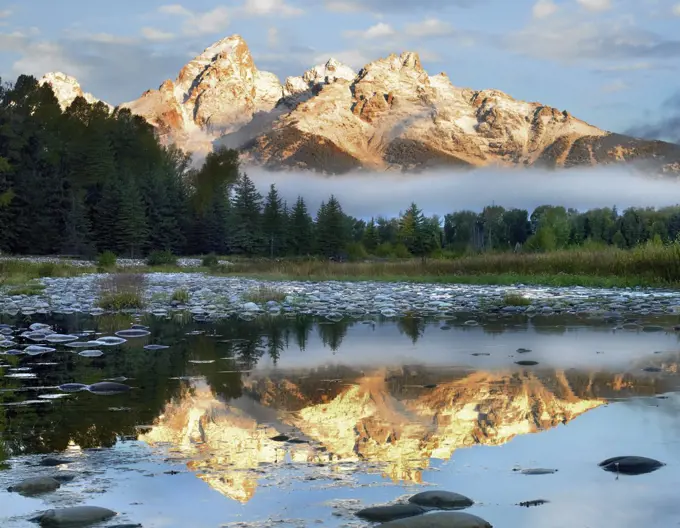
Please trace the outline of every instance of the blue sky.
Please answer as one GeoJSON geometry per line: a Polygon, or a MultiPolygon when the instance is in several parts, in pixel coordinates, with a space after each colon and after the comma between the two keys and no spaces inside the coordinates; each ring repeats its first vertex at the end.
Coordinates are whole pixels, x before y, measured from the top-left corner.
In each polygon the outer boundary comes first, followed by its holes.
{"type": "MultiPolygon", "coordinates": [[[[281,76],[298,75],[311,66],[333,56],[358,69],[366,63],[394,52],[417,51],[430,75],[444,70],[455,85],[477,89],[496,88],[522,100],[538,101],[562,109],[596,125],[617,132],[659,120],[672,124],[680,107],[680,0],[195,0],[179,3],[157,0],[119,0],[112,2],[85,0],[4,0],[0,5],[0,77],[13,81],[20,72],[40,76],[47,71],[59,70],[77,77],[86,91],[115,105],[136,98],[145,90],[157,87],[166,78],[175,78],[181,66],[217,39],[236,33],[245,37],[258,67],[281,76]]],[[[655,135],[668,137],[661,126],[655,135]]]]}

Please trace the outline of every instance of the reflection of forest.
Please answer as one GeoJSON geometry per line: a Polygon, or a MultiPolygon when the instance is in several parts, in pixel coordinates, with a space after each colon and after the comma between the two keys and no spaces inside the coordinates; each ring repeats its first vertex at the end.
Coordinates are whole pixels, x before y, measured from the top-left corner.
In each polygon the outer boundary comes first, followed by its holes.
{"type": "MultiPolygon", "coordinates": [[[[604,399],[670,390],[668,377],[581,373],[576,371],[540,373],[536,376],[521,372],[475,373],[407,367],[361,372],[358,367],[340,366],[312,370],[259,372],[253,370],[265,356],[273,366],[287,350],[304,350],[316,333],[318,345],[336,351],[352,326],[361,325],[373,331],[395,325],[401,335],[415,343],[429,329],[445,324],[459,326],[461,331],[502,332],[506,329],[562,332],[576,322],[566,319],[500,317],[472,330],[463,326],[466,315],[445,322],[409,316],[396,322],[379,318],[318,323],[307,317],[262,317],[253,321],[227,320],[214,324],[194,323],[190,318],[144,319],[152,333],[148,338],[131,340],[120,348],[106,348],[101,358],[86,359],[64,349],[46,357],[2,357],[3,364],[32,367],[38,379],[2,379],[0,430],[8,454],[46,453],[65,449],[70,441],[84,448],[114,445],[118,438],[138,435],[136,426],[156,422],[160,425],[142,438],[152,443],[163,438],[191,452],[192,467],[227,495],[245,501],[254,493],[262,464],[279,463],[286,451],[295,461],[325,463],[337,460],[378,463],[385,474],[396,480],[417,481],[431,458],[449,458],[456,448],[479,443],[498,445],[514,436],[553,427],[601,404],[604,399]],[[12,406],[47,392],[64,383],[90,383],[122,376],[136,389],[126,394],[103,397],[81,392],[40,405],[12,406]],[[277,430],[308,438],[312,446],[274,443],[269,439],[277,430]],[[149,342],[170,345],[168,350],[148,351],[141,348],[149,342]],[[188,381],[199,376],[201,383],[188,381]]],[[[129,316],[101,317],[61,316],[48,321],[62,334],[90,329],[109,335],[133,322],[129,316]]],[[[611,324],[585,319],[577,323],[611,329],[611,324]]]]}

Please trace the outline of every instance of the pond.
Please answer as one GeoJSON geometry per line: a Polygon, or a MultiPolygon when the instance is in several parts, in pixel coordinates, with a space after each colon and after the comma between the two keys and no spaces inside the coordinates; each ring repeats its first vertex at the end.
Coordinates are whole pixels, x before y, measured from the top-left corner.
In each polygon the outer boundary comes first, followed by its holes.
{"type": "Polygon", "coordinates": [[[575,528],[667,527],[680,524],[677,490],[680,486],[680,346],[676,315],[622,320],[562,315],[541,316],[460,314],[444,318],[347,318],[336,322],[300,316],[261,316],[249,322],[233,318],[214,323],[196,322],[189,313],[159,318],[149,315],[84,316],[75,314],[0,319],[0,450],[0,526],[9,527],[35,526],[29,520],[44,510],[81,505],[102,506],[119,514],[96,526],[135,525],[158,527],[372,526],[354,515],[361,508],[400,501],[425,490],[451,490],[475,501],[466,511],[487,520],[495,527],[575,528]],[[606,458],[638,454],[666,464],[654,472],[632,476],[605,471],[597,465],[606,458]],[[59,476],[61,485],[53,491],[35,496],[6,491],[25,478],[59,476]],[[529,475],[521,470],[538,468],[558,470],[529,475]],[[124,385],[113,388],[93,385],[107,380],[124,385]],[[40,465],[49,456],[64,464],[40,465]],[[530,501],[548,501],[530,508],[519,504],[530,501]]]}

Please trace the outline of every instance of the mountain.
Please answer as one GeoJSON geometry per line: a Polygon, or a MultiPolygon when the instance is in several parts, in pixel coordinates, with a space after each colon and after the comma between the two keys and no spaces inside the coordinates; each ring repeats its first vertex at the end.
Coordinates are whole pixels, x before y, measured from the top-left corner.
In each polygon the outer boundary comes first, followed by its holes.
{"type": "MultiPolygon", "coordinates": [[[[84,92],[79,83],[75,78],[61,72],[51,72],[44,75],[39,82],[41,85],[46,84],[50,85],[62,109],[65,110],[73,101],[77,97],[83,97],[88,103],[93,104],[100,101],[91,94],[84,92]]],[[[107,104],[111,110],[114,108],[107,104]]]]}
{"type": "Polygon", "coordinates": [[[164,81],[158,89],[145,92],[139,99],[122,105],[143,116],[156,127],[163,141],[175,143],[187,151],[208,152],[215,144],[242,149],[244,160],[272,169],[293,168],[339,173],[362,169],[385,170],[415,170],[439,166],[469,167],[504,166],[572,167],[644,160],[660,171],[680,172],[680,146],[659,141],[642,140],[605,131],[560,110],[537,103],[517,100],[498,90],[476,90],[454,86],[444,72],[431,76],[423,69],[418,53],[408,52],[375,60],[357,72],[333,59],[314,67],[298,77],[288,77],[282,84],[274,74],[258,70],[246,42],[236,34],[215,43],[181,69],[176,79],[164,81]]]}

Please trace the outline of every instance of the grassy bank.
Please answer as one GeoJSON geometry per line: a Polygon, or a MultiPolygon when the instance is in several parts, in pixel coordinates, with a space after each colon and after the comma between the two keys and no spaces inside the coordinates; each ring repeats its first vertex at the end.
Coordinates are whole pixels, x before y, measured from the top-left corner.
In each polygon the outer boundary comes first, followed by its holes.
{"type": "MultiPolygon", "coordinates": [[[[449,283],[507,285],[519,283],[556,286],[623,287],[647,286],[680,288],[680,244],[664,245],[649,244],[632,250],[609,248],[594,250],[575,249],[543,253],[505,253],[473,255],[452,259],[407,259],[337,263],[324,260],[280,259],[249,259],[225,257],[231,264],[192,268],[182,268],[175,265],[129,268],[111,268],[106,271],[122,273],[173,272],[193,272],[200,271],[222,276],[238,276],[276,280],[282,280],[405,281],[428,283],[449,283]]],[[[0,261],[0,285],[19,287],[30,283],[37,278],[49,276],[69,276],[94,272],[96,268],[80,268],[63,264],[35,264],[23,261],[0,261]]]]}

